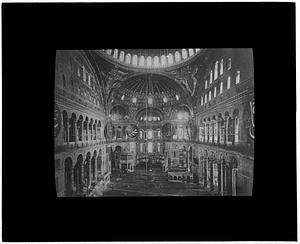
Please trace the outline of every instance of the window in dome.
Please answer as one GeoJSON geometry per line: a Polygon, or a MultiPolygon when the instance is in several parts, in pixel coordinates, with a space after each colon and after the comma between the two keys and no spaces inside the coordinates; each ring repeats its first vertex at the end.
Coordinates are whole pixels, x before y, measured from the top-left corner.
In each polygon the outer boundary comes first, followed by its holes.
{"type": "Polygon", "coordinates": [[[210,72],[210,85],[212,83],[213,75],[212,69],[210,72]]]}
{"type": "Polygon", "coordinates": [[[158,56],[155,56],[154,59],[154,67],[159,67],[159,60],[158,56]]]}
{"type": "Polygon", "coordinates": [[[166,103],[167,103],[168,100],[167,97],[163,97],[163,102],[166,103]]]}
{"type": "Polygon", "coordinates": [[[216,97],[217,92],[217,88],[215,86],[214,91],[214,97],[216,97]]]}
{"type": "Polygon", "coordinates": [[[134,55],[132,60],[132,64],[135,65],[137,65],[138,60],[137,55],[134,55]]]}
{"type": "Polygon", "coordinates": [[[205,82],[205,89],[207,89],[207,79],[205,82]]]}
{"type": "Polygon", "coordinates": [[[240,82],[240,71],[237,71],[236,74],[236,84],[239,84],[240,82]]]}
{"type": "Polygon", "coordinates": [[[206,105],[207,101],[207,94],[205,94],[204,104],[205,103],[206,105]]]}
{"type": "Polygon", "coordinates": [[[169,65],[173,64],[174,60],[173,59],[173,54],[170,53],[168,56],[168,65],[169,65]]]}
{"type": "Polygon", "coordinates": [[[161,57],[161,65],[164,66],[166,65],[166,57],[167,56],[163,55],[161,57]]]}
{"type": "Polygon", "coordinates": [[[201,97],[201,105],[203,105],[203,97],[201,97]]]}
{"type": "Polygon", "coordinates": [[[159,121],[161,121],[161,118],[159,117],[156,119],[159,121]]]}
{"type": "Polygon", "coordinates": [[[224,93],[223,92],[223,82],[221,82],[220,85],[220,94],[224,93]]]}
{"type": "Polygon", "coordinates": [[[230,70],[231,68],[232,63],[231,58],[228,58],[228,66],[227,70],[230,70]]]}
{"type": "Polygon", "coordinates": [[[124,62],[124,54],[125,56],[124,51],[121,51],[120,53],[119,60],[122,62],[124,62]]]}
{"type": "Polygon", "coordinates": [[[147,67],[151,67],[152,65],[152,57],[150,56],[147,57],[147,60],[146,64],[147,62],[147,67]]]}
{"type": "Polygon", "coordinates": [[[187,58],[187,53],[186,49],[182,49],[182,58],[185,59],[187,58]]]}
{"type": "Polygon", "coordinates": [[[144,66],[145,64],[145,60],[144,56],[141,56],[139,60],[139,66],[144,66]]]}
{"type": "Polygon", "coordinates": [[[113,57],[117,59],[118,57],[118,49],[114,49],[114,52],[113,57]]]}
{"type": "Polygon", "coordinates": [[[137,98],[135,97],[133,97],[132,100],[133,103],[136,103],[137,102],[137,98]]]}
{"type": "Polygon", "coordinates": [[[126,56],[125,61],[126,64],[130,64],[131,62],[131,54],[128,53],[126,56]]]}
{"type": "Polygon", "coordinates": [[[176,50],[175,55],[175,61],[177,62],[181,61],[181,56],[178,50],[177,52],[176,50]]]}
{"type": "Polygon", "coordinates": [[[224,74],[223,73],[223,58],[220,63],[220,75],[224,74]]]}
{"type": "Polygon", "coordinates": [[[209,102],[211,99],[211,91],[209,91],[209,102]]]}
{"type": "Polygon", "coordinates": [[[215,66],[214,79],[215,81],[218,77],[218,63],[220,62],[216,61],[215,66]]]}
{"type": "Polygon", "coordinates": [[[106,52],[108,55],[111,55],[112,50],[111,49],[107,49],[106,52]]]}
{"type": "Polygon", "coordinates": [[[230,89],[231,82],[231,78],[232,77],[228,76],[227,83],[227,89],[230,89]]]}
{"type": "Polygon", "coordinates": [[[179,97],[176,93],[176,99],[178,102],[179,98],[179,97]]]}
{"type": "Polygon", "coordinates": [[[124,94],[121,98],[122,102],[124,100],[125,96],[124,94]]]}
{"type": "Polygon", "coordinates": [[[189,49],[189,56],[193,56],[194,54],[194,49],[189,49]]]}

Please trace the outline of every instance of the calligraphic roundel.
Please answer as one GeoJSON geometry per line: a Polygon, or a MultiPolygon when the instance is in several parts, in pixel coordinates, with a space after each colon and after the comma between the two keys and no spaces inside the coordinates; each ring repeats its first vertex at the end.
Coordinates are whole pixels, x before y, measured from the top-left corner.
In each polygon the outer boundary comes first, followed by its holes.
{"type": "Polygon", "coordinates": [[[126,131],[127,135],[131,138],[135,138],[137,136],[138,132],[138,127],[135,125],[130,125],[126,127],[126,131]]]}

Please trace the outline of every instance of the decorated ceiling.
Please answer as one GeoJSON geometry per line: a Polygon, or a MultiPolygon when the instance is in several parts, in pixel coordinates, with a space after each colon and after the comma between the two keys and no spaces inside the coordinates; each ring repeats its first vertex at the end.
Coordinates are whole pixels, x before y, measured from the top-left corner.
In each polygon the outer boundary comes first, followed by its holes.
{"type": "Polygon", "coordinates": [[[158,107],[163,107],[174,106],[183,103],[192,109],[197,101],[197,90],[201,85],[200,78],[205,74],[205,67],[197,60],[202,58],[207,49],[113,49],[106,50],[88,50],[84,52],[98,78],[101,91],[102,102],[106,111],[110,111],[111,108],[119,104],[125,105],[128,107],[137,107],[136,110],[147,106],[158,107]],[[132,66],[134,55],[138,58],[142,57],[151,57],[151,67],[154,69],[137,68],[132,66]],[[175,65],[168,65],[168,58],[163,68],[161,65],[164,56],[173,56],[175,65]],[[124,65],[120,60],[121,51],[125,54],[124,61],[126,64],[126,56],[131,57],[130,62],[127,60],[128,65],[124,65]],[[154,64],[156,60],[161,68],[154,64]],[[154,57],[159,57],[158,60],[154,57]]]}

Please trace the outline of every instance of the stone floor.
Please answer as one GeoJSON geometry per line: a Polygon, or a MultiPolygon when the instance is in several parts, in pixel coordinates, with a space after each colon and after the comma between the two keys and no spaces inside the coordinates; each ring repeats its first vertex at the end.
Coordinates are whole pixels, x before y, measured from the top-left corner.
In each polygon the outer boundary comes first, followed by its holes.
{"type": "Polygon", "coordinates": [[[167,174],[163,172],[159,169],[154,169],[150,172],[145,170],[137,170],[132,173],[126,173],[122,174],[116,173],[112,174],[111,181],[108,185],[108,189],[103,192],[103,196],[168,196],[210,196],[211,194],[203,189],[201,189],[199,185],[195,184],[180,183],[174,182],[168,182],[167,178],[167,174]]]}

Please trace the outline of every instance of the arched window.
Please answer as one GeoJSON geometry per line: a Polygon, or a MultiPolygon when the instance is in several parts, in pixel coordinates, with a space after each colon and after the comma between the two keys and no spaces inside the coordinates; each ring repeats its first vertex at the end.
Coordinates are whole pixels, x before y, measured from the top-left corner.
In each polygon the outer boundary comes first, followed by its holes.
{"type": "Polygon", "coordinates": [[[213,77],[213,73],[211,69],[210,74],[210,85],[212,83],[213,77]]]}
{"type": "Polygon", "coordinates": [[[126,54],[125,62],[126,64],[130,64],[131,62],[131,54],[127,53],[129,54],[126,54]]]}
{"type": "Polygon", "coordinates": [[[227,89],[230,89],[231,83],[231,78],[232,77],[228,76],[227,81],[227,89]]]}
{"type": "Polygon", "coordinates": [[[223,92],[223,82],[221,82],[220,85],[220,94],[224,93],[223,92]]]}
{"type": "Polygon", "coordinates": [[[152,58],[153,57],[149,56],[147,58],[146,64],[147,62],[147,67],[151,67],[152,65],[152,58]]]}
{"type": "Polygon", "coordinates": [[[114,49],[113,57],[117,59],[118,57],[118,49],[114,49]]]}
{"type": "Polygon", "coordinates": [[[211,99],[211,91],[209,91],[209,102],[211,99]]]}
{"type": "Polygon", "coordinates": [[[220,63],[220,75],[224,74],[223,73],[223,58],[220,63]]]}
{"type": "Polygon", "coordinates": [[[106,52],[108,55],[111,55],[112,51],[111,49],[107,49],[106,52]]]}
{"type": "Polygon", "coordinates": [[[230,70],[231,68],[232,63],[231,58],[228,58],[228,63],[227,70],[230,70]]]}
{"type": "Polygon", "coordinates": [[[147,137],[148,139],[152,139],[153,137],[153,131],[152,130],[148,130],[147,133],[147,137]]]}
{"type": "Polygon", "coordinates": [[[153,151],[153,144],[154,143],[150,142],[148,144],[148,153],[152,153],[153,151]]]}
{"type": "Polygon", "coordinates": [[[73,113],[69,121],[69,141],[71,142],[75,142],[76,140],[76,129],[75,131],[76,127],[75,128],[76,121],[76,115],[73,113]]]}
{"type": "Polygon", "coordinates": [[[169,65],[173,64],[174,60],[173,58],[173,54],[170,53],[168,56],[168,65],[169,65]]]}
{"type": "Polygon", "coordinates": [[[203,105],[203,97],[201,97],[201,105],[203,105]]]}
{"type": "Polygon", "coordinates": [[[159,67],[159,60],[158,56],[155,56],[154,59],[154,67],[159,67]]]}
{"type": "Polygon", "coordinates": [[[181,61],[181,56],[178,50],[177,52],[176,50],[175,55],[175,61],[177,62],[181,61]]]}
{"type": "Polygon", "coordinates": [[[206,105],[207,101],[207,94],[205,94],[204,104],[205,103],[206,105]]]}
{"type": "Polygon", "coordinates": [[[138,63],[138,60],[137,55],[134,55],[132,60],[132,64],[135,65],[139,64],[138,63]]]}
{"type": "Polygon", "coordinates": [[[167,56],[163,55],[161,57],[161,65],[164,66],[166,65],[166,57],[167,56]]]}
{"type": "Polygon", "coordinates": [[[140,147],[140,153],[144,152],[143,151],[143,144],[141,142],[140,147]]]}
{"type": "Polygon", "coordinates": [[[194,54],[194,49],[189,49],[189,56],[193,56],[194,54]]]}
{"type": "Polygon", "coordinates": [[[145,60],[144,56],[141,56],[139,60],[139,66],[144,66],[145,64],[145,60]]]}
{"type": "Polygon", "coordinates": [[[208,86],[207,82],[208,83],[206,79],[205,84],[205,89],[207,89],[207,84],[208,86]]]}
{"type": "Polygon", "coordinates": [[[215,81],[218,77],[218,61],[216,61],[215,66],[214,79],[215,81]]]}
{"type": "Polygon", "coordinates": [[[214,97],[216,97],[217,92],[217,88],[215,86],[214,91],[214,97]]]}
{"type": "Polygon", "coordinates": [[[236,74],[236,84],[239,84],[240,82],[240,71],[237,71],[236,74]]]}
{"type": "Polygon", "coordinates": [[[82,141],[83,139],[82,140],[83,132],[83,118],[81,114],[79,118],[77,121],[77,127],[78,137],[78,141],[82,141]]]}
{"type": "Polygon", "coordinates": [[[124,62],[124,54],[125,56],[124,51],[122,51],[120,52],[119,61],[124,62]]]}
{"type": "Polygon", "coordinates": [[[186,49],[182,49],[182,58],[185,59],[187,58],[187,53],[186,49]]]}

